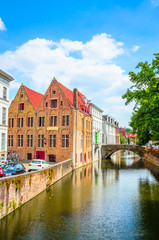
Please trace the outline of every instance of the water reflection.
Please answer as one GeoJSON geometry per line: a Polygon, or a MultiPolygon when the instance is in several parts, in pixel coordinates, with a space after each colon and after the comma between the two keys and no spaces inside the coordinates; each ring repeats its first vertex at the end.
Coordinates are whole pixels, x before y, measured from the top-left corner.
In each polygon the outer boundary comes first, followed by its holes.
{"type": "Polygon", "coordinates": [[[141,160],[139,156],[136,154],[130,151],[125,150],[123,151],[119,151],[112,155],[111,158],[112,163],[113,163],[121,168],[130,168],[128,167],[132,168],[135,167],[136,163],[140,160],[141,160]]]}
{"type": "Polygon", "coordinates": [[[0,221],[0,239],[8,240],[17,239],[19,240],[38,239],[42,240],[45,239],[103,239],[158,239],[159,229],[158,225],[159,213],[159,186],[158,182],[159,170],[152,165],[138,158],[137,156],[127,152],[119,152],[110,160],[104,160],[95,162],[68,175],[54,185],[10,215],[0,221]]]}
{"type": "Polygon", "coordinates": [[[146,239],[158,239],[159,230],[159,221],[158,223],[159,215],[159,184],[155,182],[151,179],[151,180],[148,178],[144,180],[141,179],[139,183],[140,201],[139,214],[138,212],[140,219],[140,228],[143,233],[144,231],[144,235],[146,235],[146,239]]]}

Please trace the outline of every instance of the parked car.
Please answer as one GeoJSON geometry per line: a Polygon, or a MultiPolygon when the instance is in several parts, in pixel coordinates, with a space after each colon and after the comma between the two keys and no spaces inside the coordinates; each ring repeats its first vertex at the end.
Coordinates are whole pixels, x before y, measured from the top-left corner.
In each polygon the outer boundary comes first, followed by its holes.
{"type": "Polygon", "coordinates": [[[0,177],[3,177],[4,176],[4,172],[3,169],[5,168],[6,164],[5,164],[1,166],[0,169],[0,177]]]}
{"type": "Polygon", "coordinates": [[[18,163],[19,162],[15,162],[13,159],[7,158],[8,164],[14,163],[18,163]]]}
{"type": "Polygon", "coordinates": [[[32,171],[44,169],[50,166],[49,165],[45,160],[38,159],[34,159],[29,163],[28,168],[29,173],[31,171],[32,171]]]}
{"type": "Polygon", "coordinates": [[[1,166],[8,163],[7,158],[5,157],[0,157],[0,166],[1,166]]]}
{"type": "Polygon", "coordinates": [[[24,166],[22,165],[24,164],[18,163],[11,163],[6,165],[4,165],[6,166],[2,169],[4,173],[4,177],[7,176],[16,175],[21,174],[26,172],[26,170],[24,166]]]}

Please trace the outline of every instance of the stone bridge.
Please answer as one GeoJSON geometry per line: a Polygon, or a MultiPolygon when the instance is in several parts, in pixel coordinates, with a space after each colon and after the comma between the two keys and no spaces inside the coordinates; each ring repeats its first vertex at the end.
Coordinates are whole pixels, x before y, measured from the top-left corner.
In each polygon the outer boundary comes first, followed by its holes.
{"type": "Polygon", "coordinates": [[[141,147],[137,145],[123,144],[112,144],[108,145],[103,145],[102,148],[102,157],[103,159],[108,158],[110,158],[111,155],[117,151],[122,150],[127,150],[131,151],[135,153],[141,157],[144,157],[145,149],[144,147],[141,147]]]}

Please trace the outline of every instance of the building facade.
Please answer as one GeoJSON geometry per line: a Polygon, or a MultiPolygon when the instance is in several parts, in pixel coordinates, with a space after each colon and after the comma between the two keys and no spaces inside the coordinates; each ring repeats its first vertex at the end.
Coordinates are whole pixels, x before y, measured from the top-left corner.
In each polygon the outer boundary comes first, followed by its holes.
{"type": "Polygon", "coordinates": [[[110,144],[117,144],[120,142],[119,129],[118,131],[119,125],[119,123],[113,119],[113,118],[108,115],[103,115],[102,122],[102,143],[103,145],[110,144]]]}
{"type": "Polygon", "coordinates": [[[92,145],[91,147],[92,138],[91,131],[92,119],[89,113],[89,110],[85,104],[84,95],[82,94],[75,88],[73,92],[64,86],[55,79],[54,78],[50,85],[45,94],[43,99],[40,104],[37,111],[37,132],[36,137],[37,141],[36,148],[36,158],[39,154],[40,157],[45,159],[50,162],[54,161],[59,162],[63,161],[67,159],[73,159],[74,166],[77,167],[92,161],[92,145]]]}
{"type": "Polygon", "coordinates": [[[126,137],[126,128],[121,128],[120,126],[119,131],[119,133],[123,135],[123,137],[127,138],[126,137]]]}
{"type": "Polygon", "coordinates": [[[116,144],[120,144],[120,137],[119,124],[116,120],[115,122],[116,130],[116,144]]]}
{"type": "Polygon", "coordinates": [[[28,159],[37,158],[44,159],[49,162],[60,162],[69,159],[73,159],[74,167],[82,165],[92,161],[92,140],[91,129],[92,119],[89,113],[89,109],[85,105],[84,96],[76,88],[73,92],[64,86],[55,79],[53,79],[45,94],[43,95],[35,92],[23,86],[21,86],[14,100],[13,100],[9,110],[9,121],[12,122],[12,117],[17,124],[9,128],[8,134],[8,149],[11,150],[17,151],[20,157],[24,159],[28,159]],[[12,147],[9,139],[13,138],[12,147]]]}
{"type": "Polygon", "coordinates": [[[9,83],[14,80],[11,76],[1,70],[0,71],[0,157],[3,156],[7,156],[7,140],[8,122],[8,117],[9,99],[9,83]]]}
{"type": "Polygon", "coordinates": [[[42,100],[43,96],[43,95],[32,90],[28,88],[22,84],[19,89],[16,95],[9,108],[8,119],[8,152],[11,152],[16,151],[21,159],[26,159],[30,160],[34,157],[36,149],[36,120],[37,108],[42,100]]]}
{"type": "Polygon", "coordinates": [[[93,121],[92,126],[92,153],[93,161],[101,159],[101,154],[102,138],[102,116],[103,110],[102,110],[94,104],[91,103],[90,106],[90,113],[92,117],[93,121]]]}

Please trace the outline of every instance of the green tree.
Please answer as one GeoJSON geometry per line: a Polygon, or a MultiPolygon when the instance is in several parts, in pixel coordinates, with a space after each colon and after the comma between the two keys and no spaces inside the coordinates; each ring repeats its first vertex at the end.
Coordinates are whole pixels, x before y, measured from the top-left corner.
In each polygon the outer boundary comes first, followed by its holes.
{"type": "Polygon", "coordinates": [[[132,129],[130,128],[126,128],[126,132],[128,133],[132,133],[132,129]]]}
{"type": "Polygon", "coordinates": [[[120,144],[125,144],[126,143],[126,139],[120,132],[120,144]]]}
{"type": "Polygon", "coordinates": [[[122,97],[126,100],[126,105],[132,102],[136,103],[135,104],[132,115],[131,119],[130,124],[133,130],[133,132],[137,132],[137,136],[140,142],[140,144],[144,144],[148,142],[148,140],[159,140],[159,53],[154,54],[155,58],[152,63],[144,62],[139,63],[136,68],[138,71],[137,73],[133,72],[129,72],[130,80],[133,84],[122,97]]]}

